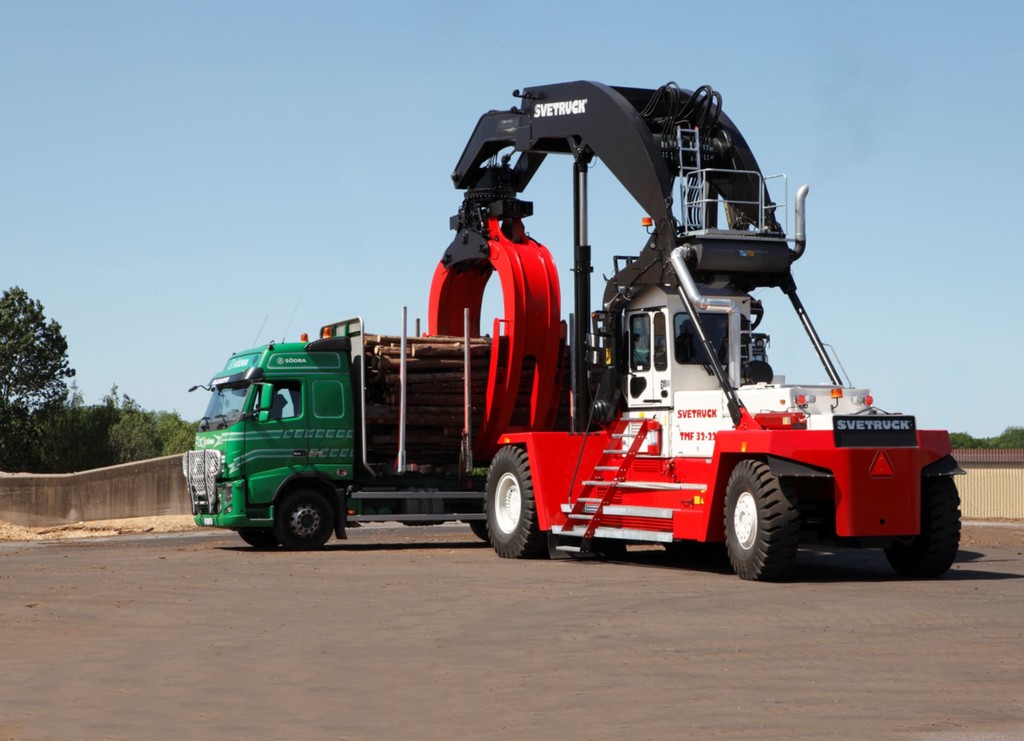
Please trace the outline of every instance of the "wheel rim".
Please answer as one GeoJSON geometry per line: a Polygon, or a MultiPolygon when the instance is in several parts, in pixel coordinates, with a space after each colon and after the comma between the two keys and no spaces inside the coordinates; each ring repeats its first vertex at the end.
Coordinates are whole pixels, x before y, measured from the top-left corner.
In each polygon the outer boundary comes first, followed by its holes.
{"type": "Polygon", "coordinates": [[[321,514],[319,509],[309,504],[299,504],[290,512],[289,522],[290,528],[293,534],[300,538],[309,538],[315,535],[321,527],[321,514]]]}
{"type": "Polygon", "coordinates": [[[740,494],[734,507],[733,526],[737,541],[742,549],[748,550],[753,546],[757,533],[757,508],[755,499],[751,493],[745,491],[740,494]]]}
{"type": "Polygon", "coordinates": [[[496,524],[503,533],[508,534],[514,531],[519,521],[521,513],[522,501],[518,480],[512,473],[506,473],[499,480],[496,487],[494,497],[494,507],[496,524]]]}

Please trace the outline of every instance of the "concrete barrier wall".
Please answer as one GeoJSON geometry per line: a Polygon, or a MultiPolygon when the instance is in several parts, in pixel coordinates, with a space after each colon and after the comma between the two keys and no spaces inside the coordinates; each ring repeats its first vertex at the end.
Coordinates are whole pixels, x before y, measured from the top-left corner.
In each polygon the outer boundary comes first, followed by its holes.
{"type": "MultiPolygon", "coordinates": [[[[181,469],[181,456],[178,455],[73,474],[42,475],[28,474],[0,474],[0,520],[28,527],[42,527],[86,521],[160,515],[190,514],[191,506],[181,469]]],[[[962,511],[964,519],[1024,519],[1024,465],[972,465],[963,463],[967,474],[956,478],[962,501],[962,511]]]]}
{"type": "Polygon", "coordinates": [[[72,474],[0,474],[0,520],[27,527],[43,527],[87,521],[161,515],[191,514],[191,506],[181,466],[181,455],[177,455],[72,474]]]}

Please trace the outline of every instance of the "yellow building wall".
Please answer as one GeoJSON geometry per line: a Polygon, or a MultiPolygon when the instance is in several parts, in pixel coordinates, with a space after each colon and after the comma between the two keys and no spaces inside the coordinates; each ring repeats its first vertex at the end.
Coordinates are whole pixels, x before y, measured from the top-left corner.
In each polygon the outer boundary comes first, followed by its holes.
{"type": "Polygon", "coordinates": [[[983,465],[961,465],[967,474],[955,478],[961,498],[961,510],[963,519],[1024,519],[1024,467],[1017,466],[983,465]]]}

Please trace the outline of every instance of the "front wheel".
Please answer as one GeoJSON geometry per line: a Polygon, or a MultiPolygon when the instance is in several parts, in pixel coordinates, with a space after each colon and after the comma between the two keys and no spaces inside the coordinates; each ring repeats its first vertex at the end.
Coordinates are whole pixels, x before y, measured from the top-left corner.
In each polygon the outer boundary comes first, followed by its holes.
{"type": "Polygon", "coordinates": [[[327,499],[317,491],[309,489],[302,489],[286,495],[275,509],[274,534],[282,546],[294,550],[312,550],[322,548],[329,538],[333,529],[333,511],[327,499]]]}
{"type": "Polygon", "coordinates": [[[245,543],[256,548],[263,549],[274,548],[280,544],[272,528],[243,528],[238,530],[238,534],[245,543]]]}
{"type": "Polygon", "coordinates": [[[744,579],[766,581],[786,579],[794,569],[799,543],[800,525],[798,508],[787,489],[762,461],[745,460],[740,462],[732,472],[727,487],[725,513],[726,545],[729,559],[736,574],[744,579]]]}
{"type": "Polygon", "coordinates": [[[538,557],[547,554],[547,543],[544,534],[539,529],[531,470],[526,452],[516,447],[507,446],[500,449],[492,460],[488,473],[484,506],[491,543],[498,555],[504,558],[521,558],[538,557]]]}
{"type": "Polygon", "coordinates": [[[470,520],[468,524],[473,534],[482,541],[489,542],[489,536],[487,528],[487,524],[485,520],[470,520]]]}
{"type": "Polygon", "coordinates": [[[948,477],[926,479],[922,484],[921,507],[921,526],[919,534],[905,541],[899,541],[884,550],[891,567],[901,576],[917,578],[936,578],[946,573],[956,558],[959,546],[961,526],[960,511],[960,498],[954,481],[948,477]]]}

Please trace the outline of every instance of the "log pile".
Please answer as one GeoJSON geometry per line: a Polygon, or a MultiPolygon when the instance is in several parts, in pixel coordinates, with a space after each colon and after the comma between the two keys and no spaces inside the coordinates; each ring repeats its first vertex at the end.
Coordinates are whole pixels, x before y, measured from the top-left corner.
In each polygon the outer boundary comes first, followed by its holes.
{"type": "MultiPolygon", "coordinates": [[[[434,336],[407,338],[406,463],[422,465],[458,463],[464,426],[464,338],[434,336]]],[[[367,370],[367,431],[371,463],[393,463],[397,455],[400,391],[401,339],[393,336],[369,335],[364,338],[364,366],[367,370]]],[[[474,430],[481,424],[489,365],[490,338],[470,338],[473,420],[474,430]]]]}
{"type": "MultiPolygon", "coordinates": [[[[464,427],[464,337],[431,336],[407,338],[406,423],[406,464],[447,466],[459,463],[464,427]]],[[[401,339],[395,336],[367,335],[364,339],[364,367],[366,371],[366,412],[369,459],[371,463],[391,465],[396,461],[399,444],[399,427],[401,339]]],[[[491,338],[471,338],[470,347],[472,423],[474,434],[480,429],[483,418],[491,352],[491,338]]],[[[526,428],[535,369],[526,367],[522,373],[511,429],[526,428]]],[[[555,429],[568,430],[568,361],[566,357],[562,400],[555,429]]],[[[474,460],[475,465],[486,465],[487,461],[474,460]]]]}

